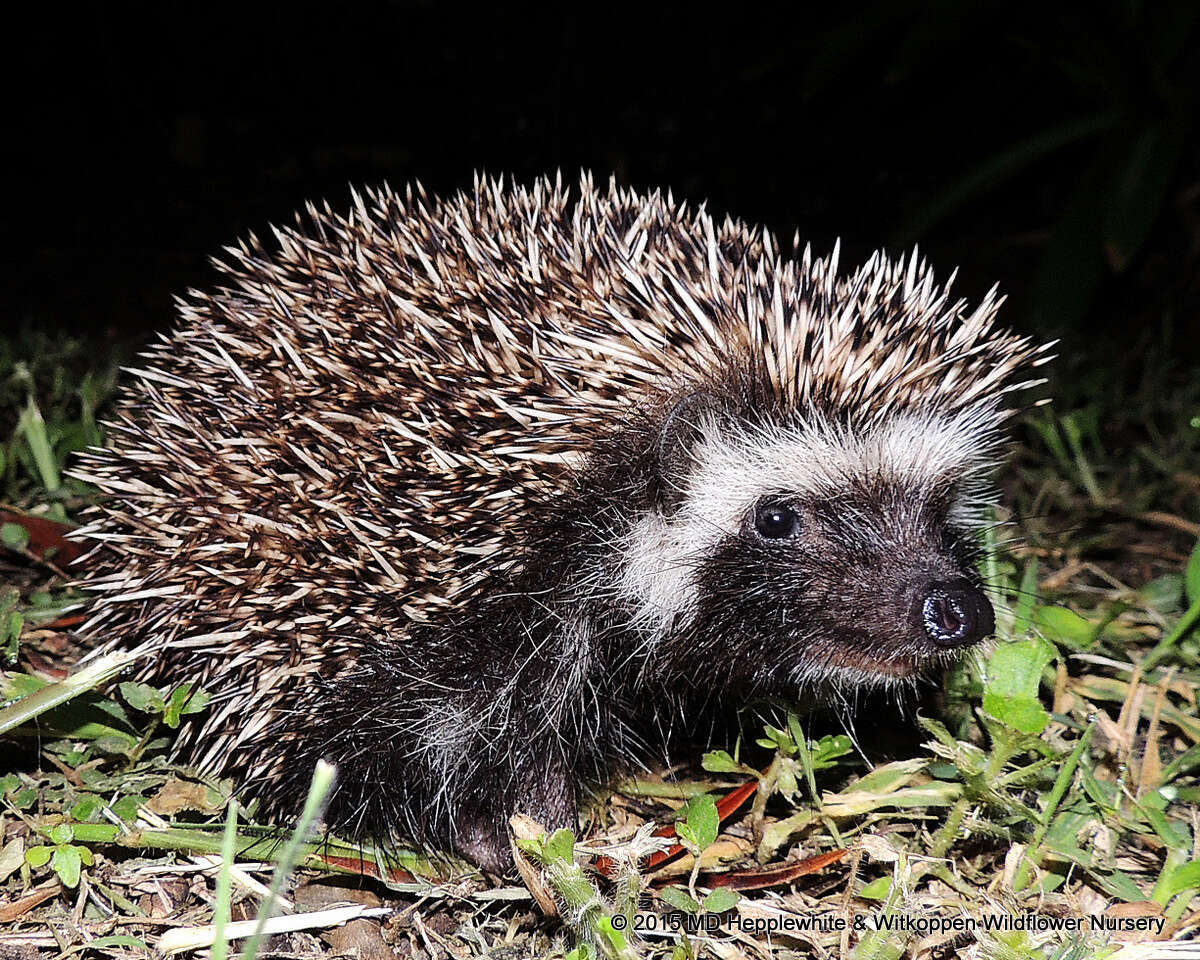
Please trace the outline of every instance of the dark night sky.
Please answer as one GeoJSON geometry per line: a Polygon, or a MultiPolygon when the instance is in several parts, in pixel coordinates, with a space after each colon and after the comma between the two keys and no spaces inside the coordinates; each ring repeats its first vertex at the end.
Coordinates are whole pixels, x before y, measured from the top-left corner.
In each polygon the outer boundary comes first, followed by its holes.
{"type": "Polygon", "coordinates": [[[961,264],[963,292],[979,293],[997,280],[1016,295],[1009,322],[1046,325],[1026,303],[1055,240],[1074,231],[1079,251],[1061,276],[1068,287],[1075,267],[1102,274],[1064,314],[1076,329],[1110,328],[1170,277],[1173,297],[1194,305],[1195,284],[1178,279],[1194,267],[1197,161],[1194,125],[1170,123],[1195,72],[1191,4],[1161,4],[1162,17],[1135,15],[1119,4],[1103,13],[1040,13],[1001,3],[914,5],[882,0],[856,9],[749,13],[736,20],[644,6],[547,13],[532,7],[406,3],[329,6],[318,16],[296,6],[162,5],[131,14],[105,5],[46,11],[38,28],[9,39],[16,119],[8,149],[19,159],[1,219],[0,321],[135,338],[171,322],[170,294],[213,280],[205,259],[242,233],[285,219],[309,197],[344,204],[349,184],[418,179],[439,192],[467,185],[476,168],[526,177],[559,168],[572,180],[581,166],[638,186],[670,186],[675,194],[809,240],[821,251],[840,235],[852,259],[879,245],[918,238],[943,273],[961,264]],[[1135,190],[1122,212],[1158,207],[1130,257],[1101,259],[1114,217],[1079,201],[1112,194],[1123,175],[1135,190]],[[926,227],[951,185],[991,161],[1003,170],[926,227]],[[1126,146],[1149,137],[1139,168],[1126,146]],[[1070,134],[1092,121],[1105,135],[1070,134]]]}

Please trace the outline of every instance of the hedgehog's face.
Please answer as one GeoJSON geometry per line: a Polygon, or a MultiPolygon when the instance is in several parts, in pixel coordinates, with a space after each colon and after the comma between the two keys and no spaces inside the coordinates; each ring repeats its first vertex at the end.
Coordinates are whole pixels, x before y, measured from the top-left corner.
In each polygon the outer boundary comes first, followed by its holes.
{"type": "Polygon", "coordinates": [[[847,679],[861,683],[911,676],[989,636],[994,626],[992,609],[981,588],[964,531],[951,518],[950,490],[930,491],[899,482],[851,479],[842,490],[780,491],[761,495],[745,513],[737,529],[721,537],[697,568],[693,637],[714,656],[732,656],[731,680],[785,692],[812,679],[847,679]]]}
{"type": "Polygon", "coordinates": [[[817,430],[810,425],[738,427],[702,421],[675,476],[673,495],[640,522],[627,557],[625,593],[637,599],[637,617],[651,636],[684,636],[708,681],[784,695],[817,678],[869,683],[913,676],[988,637],[994,628],[993,612],[974,567],[972,526],[978,503],[977,475],[993,445],[980,417],[960,415],[950,418],[903,416],[857,430],[817,430]]]}

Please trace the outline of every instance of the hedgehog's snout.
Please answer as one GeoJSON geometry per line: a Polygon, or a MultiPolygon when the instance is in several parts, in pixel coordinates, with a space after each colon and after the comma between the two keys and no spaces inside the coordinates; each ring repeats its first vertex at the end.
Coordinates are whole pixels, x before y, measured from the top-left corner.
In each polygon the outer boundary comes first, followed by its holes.
{"type": "Polygon", "coordinates": [[[927,636],[934,644],[948,649],[972,645],[991,635],[995,626],[994,611],[989,601],[979,588],[963,577],[947,580],[937,580],[930,583],[918,596],[916,614],[927,636]]]}

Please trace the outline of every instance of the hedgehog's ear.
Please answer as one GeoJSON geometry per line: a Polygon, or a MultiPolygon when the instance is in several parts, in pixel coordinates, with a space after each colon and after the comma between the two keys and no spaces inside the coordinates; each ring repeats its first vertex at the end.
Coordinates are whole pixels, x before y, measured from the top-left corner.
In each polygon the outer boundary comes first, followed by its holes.
{"type": "Polygon", "coordinates": [[[685,395],[668,408],[659,427],[655,452],[655,502],[663,516],[671,516],[683,500],[694,460],[693,456],[694,448],[703,435],[703,422],[719,408],[719,402],[714,395],[704,391],[695,391],[685,395]]]}

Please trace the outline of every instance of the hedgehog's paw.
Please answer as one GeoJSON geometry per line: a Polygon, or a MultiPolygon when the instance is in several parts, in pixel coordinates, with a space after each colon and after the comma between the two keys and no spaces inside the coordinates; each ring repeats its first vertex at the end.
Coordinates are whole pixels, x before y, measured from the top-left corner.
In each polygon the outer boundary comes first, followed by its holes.
{"type": "Polygon", "coordinates": [[[458,853],[490,872],[502,876],[515,874],[510,825],[512,813],[518,813],[550,833],[561,828],[575,829],[577,825],[576,801],[571,784],[565,776],[552,776],[548,770],[543,778],[525,781],[511,808],[477,817],[460,817],[456,825],[455,847],[458,853]]]}
{"type": "Polygon", "coordinates": [[[499,829],[494,824],[483,822],[476,822],[469,824],[459,824],[455,846],[458,853],[484,870],[498,876],[512,876],[516,870],[508,831],[499,829]]]}

